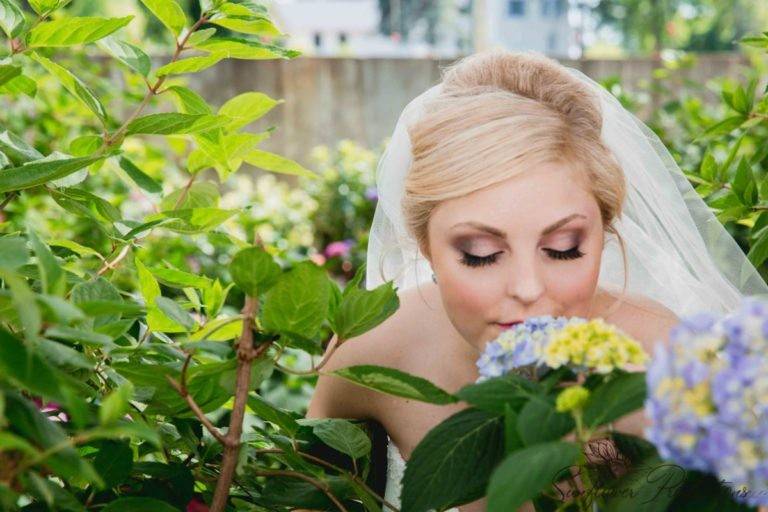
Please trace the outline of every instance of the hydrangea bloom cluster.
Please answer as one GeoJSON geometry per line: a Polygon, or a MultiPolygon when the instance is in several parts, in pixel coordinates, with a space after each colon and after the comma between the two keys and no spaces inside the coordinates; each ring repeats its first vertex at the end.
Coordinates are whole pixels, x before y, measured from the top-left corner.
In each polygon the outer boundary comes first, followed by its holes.
{"type": "Polygon", "coordinates": [[[684,318],[670,333],[669,346],[658,344],[647,372],[648,397],[645,404],[647,413],[652,422],[645,432],[646,437],[654,443],[662,457],[688,468],[715,474],[734,490],[734,499],[751,506],[768,505],[768,374],[765,370],[768,365],[768,302],[753,298],[746,298],[735,312],[723,318],[710,314],[698,314],[684,318]]]}
{"type": "Polygon", "coordinates": [[[554,369],[566,365],[577,371],[587,371],[594,370],[601,373],[608,373],[615,368],[623,368],[644,363],[647,357],[640,345],[613,326],[598,318],[587,321],[583,318],[575,317],[570,318],[545,315],[528,318],[524,322],[506,330],[495,339],[487,343],[483,352],[477,362],[480,375],[479,381],[503,375],[518,368],[531,365],[535,368],[541,367],[554,369]]]}

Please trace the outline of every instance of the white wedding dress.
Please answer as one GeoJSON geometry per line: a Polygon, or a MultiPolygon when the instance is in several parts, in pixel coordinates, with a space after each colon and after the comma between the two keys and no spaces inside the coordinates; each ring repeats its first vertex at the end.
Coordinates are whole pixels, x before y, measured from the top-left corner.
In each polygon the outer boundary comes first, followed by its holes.
{"type": "MultiPolygon", "coordinates": [[[[401,505],[400,496],[402,488],[402,480],[404,473],[406,463],[393,441],[387,435],[387,475],[385,493],[385,500],[399,508],[401,505]]],[[[385,512],[394,512],[388,507],[383,505],[382,510],[385,512]]],[[[445,512],[459,512],[458,508],[453,507],[445,512]]]]}

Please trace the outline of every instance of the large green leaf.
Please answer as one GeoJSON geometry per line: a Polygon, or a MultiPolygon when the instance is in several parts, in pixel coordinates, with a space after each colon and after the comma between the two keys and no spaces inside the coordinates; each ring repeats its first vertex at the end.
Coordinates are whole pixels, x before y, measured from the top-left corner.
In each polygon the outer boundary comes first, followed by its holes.
{"type": "Polygon", "coordinates": [[[256,167],[277,173],[295,175],[310,178],[318,178],[319,176],[313,172],[305,168],[298,163],[285,157],[259,149],[255,149],[248,152],[243,156],[243,160],[247,163],[256,167]]]}
{"type": "Polygon", "coordinates": [[[227,128],[232,131],[237,130],[263,116],[278,104],[284,103],[284,99],[276,100],[261,92],[246,92],[230,99],[221,106],[218,113],[230,117],[232,121],[227,128]]]}
{"type": "Polygon", "coordinates": [[[175,61],[165,65],[156,70],[156,76],[175,75],[198,72],[208,68],[214,65],[227,56],[223,54],[214,53],[206,56],[197,56],[175,61]]]}
{"type": "Polygon", "coordinates": [[[42,15],[53,11],[65,5],[72,0],[29,0],[29,5],[34,9],[37,14],[42,15]]]}
{"type": "Polygon", "coordinates": [[[16,1],[17,0],[0,0],[0,25],[8,38],[14,38],[21,34],[25,26],[25,18],[23,12],[16,1]]]}
{"type": "Polygon", "coordinates": [[[174,0],[140,0],[177,38],[186,25],[187,21],[184,11],[180,5],[174,0]]]}
{"type": "Polygon", "coordinates": [[[270,289],[277,281],[281,274],[281,268],[267,252],[258,247],[250,247],[237,252],[230,264],[230,272],[236,285],[248,295],[256,297],[270,289]]]}
{"type": "Polygon", "coordinates": [[[372,365],[359,365],[339,369],[330,373],[362,386],[385,393],[424,402],[443,405],[458,401],[454,396],[435,385],[426,379],[406,373],[396,369],[372,365]]]}
{"type": "Polygon", "coordinates": [[[215,208],[183,208],[185,209],[169,210],[151,215],[145,218],[148,223],[156,220],[173,219],[173,221],[161,224],[165,228],[180,233],[194,234],[208,231],[216,227],[238,213],[240,211],[232,209],[230,210],[215,208]]]}
{"type": "Polygon", "coordinates": [[[0,267],[12,270],[25,264],[29,261],[30,255],[26,239],[20,236],[2,236],[0,239],[0,267]]]}
{"type": "Polygon", "coordinates": [[[38,25],[29,32],[28,48],[45,47],[60,47],[91,43],[109,35],[126,25],[133,19],[133,15],[119,18],[79,17],[66,17],[42,23],[38,25]]]}
{"type": "Polygon", "coordinates": [[[44,155],[28,144],[22,139],[13,133],[7,130],[0,131],[0,151],[10,158],[14,165],[20,165],[29,162],[43,159],[44,155]]]}
{"type": "Polygon", "coordinates": [[[469,403],[478,408],[499,414],[504,414],[505,406],[509,405],[514,410],[518,410],[533,396],[542,392],[536,383],[514,373],[510,373],[506,375],[467,385],[461,388],[456,394],[458,398],[469,403]]]}
{"type": "Polygon", "coordinates": [[[270,288],[265,298],[263,308],[263,325],[265,329],[273,332],[298,334],[306,338],[312,338],[318,333],[326,316],[330,290],[327,276],[323,270],[311,262],[301,262],[290,271],[282,275],[275,285],[270,288]]]}
{"type": "Polygon", "coordinates": [[[195,114],[199,115],[204,114],[212,114],[213,110],[199,94],[186,87],[178,85],[168,86],[167,90],[171,92],[176,96],[178,105],[180,112],[187,114],[195,114]]]}
{"type": "Polygon", "coordinates": [[[686,476],[686,470],[679,465],[661,460],[657,454],[653,454],[638,463],[632,465],[629,472],[620,478],[608,484],[603,492],[606,496],[605,505],[600,507],[607,512],[621,512],[627,510],[642,512],[661,512],[669,510],[681,510],[677,508],[671,509],[669,505],[683,486],[686,476]]]}
{"type": "Polygon", "coordinates": [[[531,446],[511,453],[504,460],[494,472],[490,480],[487,497],[489,510],[516,510],[527,501],[533,498],[564,475],[563,471],[567,471],[570,466],[576,463],[580,450],[577,444],[560,441],[556,441],[531,446]]]}
{"type": "Polygon", "coordinates": [[[300,420],[299,423],[305,425],[310,425],[314,434],[326,444],[331,447],[354,458],[361,458],[370,452],[371,446],[371,441],[367,434],[359,427],[346,420],[335,418],[313,418],[306,420],[300,420]]]}
{"type": "Polygon", "coordinates": [[[519,412],[517,423],[517,428],[520,438],[525,445],[531,445],[559,439],[575,428],[574,420],[570,414],[557,412],[554,402],[551,398],[542,396],[535,396],[526,403],[519,412]]]}
{"type": "Polygon", "coordinates": [[[592,391],[583,412],[584,425],[588,428],[593,428],[613,421],[629,413],[642,408],[646,397],[646,383],[645,372],[629,372],[616,375],[605,382],[592,391]]]}
{"type": "MultiPolygon", "coordinates": [[[[454,505],[474,501],[483,495],[493,469],[504,455],[504,440],[502,420],[500,416],[476,409],[470,408],[456,413],[428,432],[415,448],[406,466],[402,491],[402,512],[425,512],[431,509],[441,510],[454,505]]],[[[508,508],[492,508],[489,510],[515,510],[508,508]]]]}
{"type": "Polygon", "coordinates": [[[156,302],[161,295],[159,284],[152,274],[141,261],[138,257],[134,261],[138,275],[139,281],[139,288],[147,306],[147,323],[150,329],[161,332],[185,332],[188,330],[175,319],[168,316],[166,312],[159,307],[156,302]]]}
{"type": "Polygon", "coordinates": [[[143,497],[123,497],[109,502],[106,507],[102,508],[102,512],[134,512],[138,511],[147,512],[178,512],[177,508],[164,501],[153,498],[143,497]]]}
{"type": "Polygon", "coordinates": [[[93,156],[30,163],[17,167],[0,171],[0,193],[5,192],[24,189],[43,184],[69,175],[95,162],[105,159],[111,155],[97,155],[93,156]]]}
{"type": "Polygon", "coordinates": [[[341,340],[348,340],[368,331],[381,323],[392,315],[400,307],[399,298],[390,280],[372,290],[362,289],[354,283],[348,284],[344,291],[341,301],[336,308],[334,316],[331,320],[331,326],[341,340]]]}
{"type": "Polygon", "coordinates": [[[280,58],[289,59],[299,56],[302,52],[273,45],[257,42],[259,41],[236,38],[213,37],[195,45],[196,49],[212,53],[223,53],[230,58],[253,60],[271,59],[280,58]]]}
{"type": "Polygon", "coordinates": [[[10,80],[4,84],[0,85],[0,92],[15,95],[24,94],[32,98],[34,98],[37,92],[37,86],[36,82],[27,76],[22,74],[10,80]]]}
{"type": "Polygon", "coordinates": [[[41,65],[49,72],[55,76],[66,89],[83,103],[83,104],[103,121],[107,119],[107,113],[100,101],[92,90],[66,68],[35,52],[31,52],[30,57],[41,65]]]}
{"type": "Polygon", "coordinates": [[[162,135],[177,134],[186,134],[199,132],[225,126],[231,121],[225,116],[204,115],[173,113],[160,113],[147,115],[134,120],[127,126],[127,135],[140,134],[158,134],[162,135]]]}
{"type": "Polygon", "coordinates": [[[47,399],[61,402],[65,399],[61,392],[61,383],[57,378],[57,371],[37,354],[28,349],[26,345],[5,330],[0,327],[0,367],[2,378],[25,390],[47,399]]]}

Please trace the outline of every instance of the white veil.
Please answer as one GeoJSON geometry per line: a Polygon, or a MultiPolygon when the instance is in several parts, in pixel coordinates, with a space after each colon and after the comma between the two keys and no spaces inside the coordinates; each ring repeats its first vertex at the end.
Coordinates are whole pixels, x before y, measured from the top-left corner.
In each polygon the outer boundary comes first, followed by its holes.
{"type": "MultiPolygon", "coordinates": [[[[702,311],[725,313],[734,310],[744,295],[768,294],[768,287],[736,242],[718,220],[691,185],[659,138],[641,121],[623,107],[616,98],[597,83],[576,69],[565,68],[592,88],[600,99],[603,119],[601,138],[615,156],[626,175],[627,193],[622,214],[615,224],[625,243],[627,259],[627,293],[642,295],[656,300],[680,316],[702,311]]],[[[414,99],[405,107],[377,167],[376,178],[379,198],[369,236],[366,269],[366,286],[369,290],[390,279],[401,291],[431,279],[431,268],[406,230],[401,208],[405,177],[411,165],[411,145],[406,127],[421,115],[426,102],[440,94],[442,84],[437,84],[414,99]]],[[[607,241],[602,257],[598,286],[620,292],[625,281],[620,247],[614,235],[606,233],[607,241]]]]}

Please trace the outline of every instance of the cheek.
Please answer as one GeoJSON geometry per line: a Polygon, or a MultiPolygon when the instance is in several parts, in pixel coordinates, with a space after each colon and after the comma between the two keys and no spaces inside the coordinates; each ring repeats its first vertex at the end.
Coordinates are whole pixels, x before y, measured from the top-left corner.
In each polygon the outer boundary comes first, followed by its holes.
{"type": "Polygon", "coordinates": [[[595,248],[591,248],[588,253],[585,248],[585,255],[571,264],[567,264],[556,266],[551,275],[547,287],[552,297],[559,303],[567,306],[570,311],[574,314],[588,306],[594,295],[598,281],[600,268],[601,254],[595,248]]]}
{"type": "Polygon", "coordinates": [[[444,308],[454,327],[467,339],[474,339],[485,326],[489,314],[494,311],[494,304],[498,304],[497,289],[499,280],[490,278],[494,273],[487,268],[479,273],[476,269],[466,267],[457,261],[447,260],[442,261],[435,265],[435,271],[438,276],[440,292],[444,308]]]}

